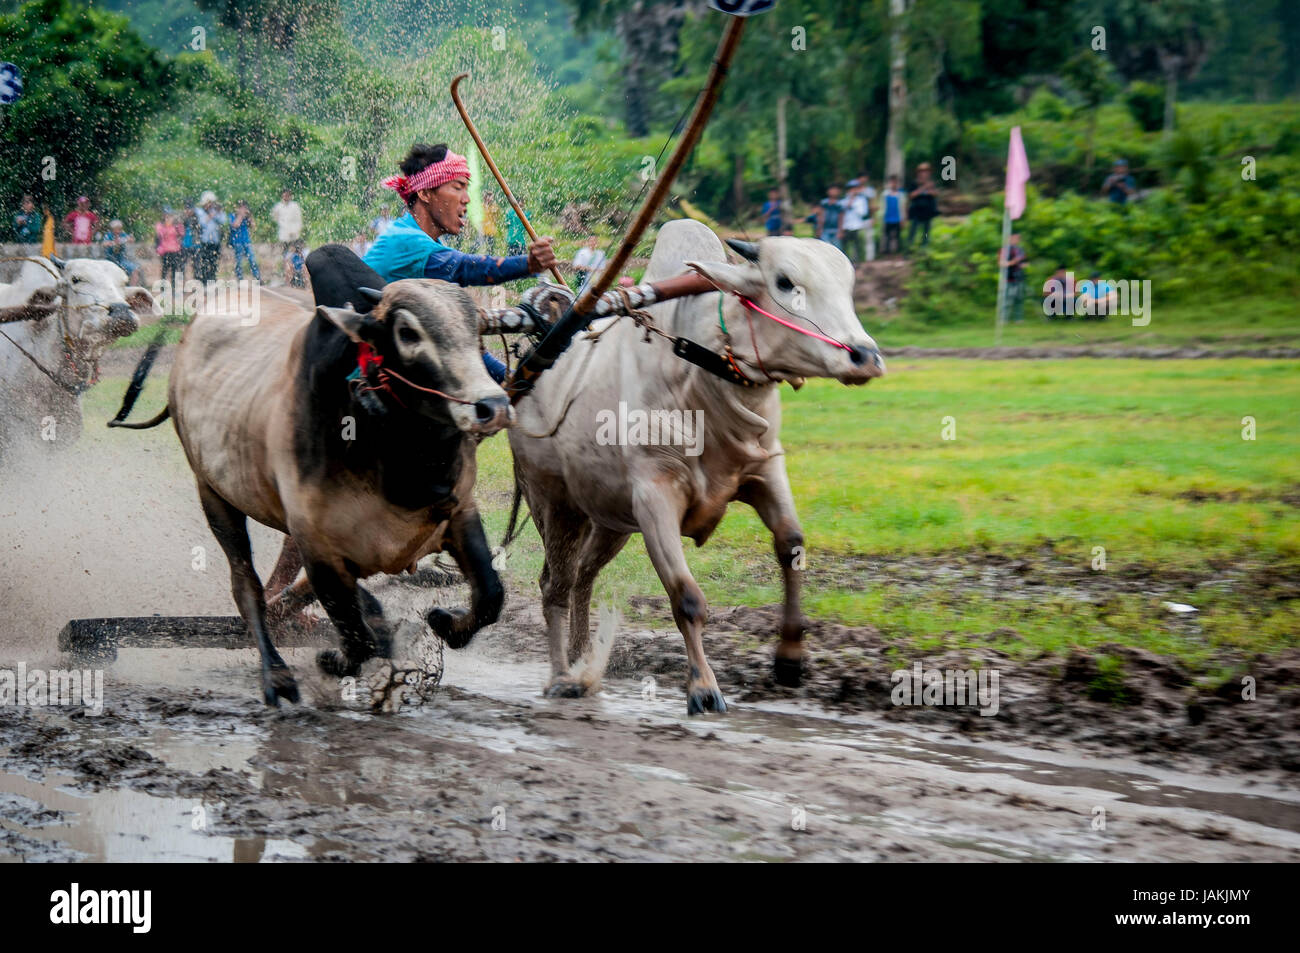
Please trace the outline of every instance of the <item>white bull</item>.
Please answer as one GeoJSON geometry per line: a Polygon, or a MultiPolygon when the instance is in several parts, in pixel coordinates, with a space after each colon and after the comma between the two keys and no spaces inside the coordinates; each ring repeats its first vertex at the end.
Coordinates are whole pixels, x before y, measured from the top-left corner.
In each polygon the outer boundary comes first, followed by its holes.
{"type": "Polygon", "coordinates": [[[727,294],[712,293],[650,307],[655,326],[673,337],[689,339],[722,356],[730,344],[741,382],[725,379],[677,356],[668,338],[646,334],[629,320],[604,319],[576,340],[519,406],[519,423],[509,431],[516,476],[544,541],[545,560],[540,579],[552,669],[548,695],[582,695],[591,684],[570,673],[570,666],[589,641],[589,604],[596,575],[638,531],[667,593],[688,654],[688,713],[726,708],[701,644],[707,604],[684,559],[683,535],[702,545],[716,528],[732,499],[750,503],[771,532],[784,580],[784,615],[774,671],[779,682],[797,685],[801,675],[803,627],[799,582],[803,537],[794,506],[780,438],[780,380],[801,386],[805,377],[826,377],[857,385],[886,372],[877,347],[863,329],[852,304],[853,270],[847,258],[831,245],[811,239],[767,238],[756,244],[732,243],[749,261],[730,265],[720,240],[702,223],[686,220],[663,226],[644,281],[655,281],[694,266],[727,294]]]}
{"type": "Polygon", "coordinates": [[[127,285],[126,273],[112,262],[88,259],[51,260],[48,266],[36,261],[25,261],[15,283],[0,285],[0,393],[0,456],[19,443],[53,441],[55,446],[69,444],[78,438],[82,424],[80,395],[96,381],[99,359],[114,339],[133,333],[141,326],[141,317],[155,319],[163,314],[147,288],[127,285]]]}

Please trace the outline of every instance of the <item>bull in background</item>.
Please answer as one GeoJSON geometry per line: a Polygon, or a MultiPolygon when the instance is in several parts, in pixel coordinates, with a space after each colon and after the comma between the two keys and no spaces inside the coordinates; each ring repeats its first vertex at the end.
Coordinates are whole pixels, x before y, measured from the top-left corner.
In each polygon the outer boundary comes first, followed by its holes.
{"type": "Polygon", "coordinates": [[[90,259],[52,260],[49,265],[37,260],[25,261],[14,283],[0,284],[0,410],[0,458],[20,445],[70,445],[80,436],[82,425],[80,395],[96,382],[100,357],[113,341],[162,316],[162,310],[146,288],[127,285],[127,274],[112,262],[90,259]]]}
{"type": "Polygon", "coordinates": [[[846,384],[861,384],[886,373],[877,347],[861,326],[852,304],[853,270],[847,258],[831,245],[811,239],[769,238],[757,243],[732,243],[747,260],[730,265],[721,242],[705,225],[685,219],[662,227],[644,281],[655,281],[693,266],[723,291],[666,302],[648,309],[656,327],[670,336],[650,335],[629,320],[604,319],[575,341],[521,404],[519,423],[510,431],[517,480],[543,539],[545,560],[540,579],[552,670],[547,695],[581,696],[591,685],[569,668],[588,645],[590,601],[596,576],[637,531],[666,590],[686,648],[688,713],[727,708],[702,646],[707,604],[683,556],[683,535],[702,545],[721,521],[730,500],[751,504],[772,534],[784,584],[784,612],[774,672],[779,683],[796,686],[801,678],[804,623],[800,607],[799,561],[804,541],[791,493],[781,441],[779,381],[801,386],[806,377],[832,378],[846,384]],[[702,434],[669,434],[654,445],[624,445],[600,438],[611,417],[622,409],[679,412],[683,424],[698,411],[702,434]],[[673,338],[686,338],[721,356],[731,341],[735,376],[729,380],[681,358],[673,338]]]}

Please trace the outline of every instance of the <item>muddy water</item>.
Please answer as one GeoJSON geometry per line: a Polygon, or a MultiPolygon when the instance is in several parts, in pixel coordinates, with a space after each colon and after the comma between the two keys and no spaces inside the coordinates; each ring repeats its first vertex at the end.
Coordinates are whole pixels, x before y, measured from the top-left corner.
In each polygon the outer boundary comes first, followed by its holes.
{"type": "Polygon", "coordinates": [[[266,713],[258,703],[252,651],[124,649],[110,672],[105,714],[95,719],[51,710],[5,710],[0,716],[0,856],[15,860],[175,860],[432,859],[697,860],[1293,860],[1300,856],[1300,795],[1256,774],[1252,780],[1161,770],[1133,762],[956,742],[864,717],[843,716],[802,704],[735,705],[729,715],[686,719],[681,691],[615,679],[596,697],[576,701],[543,699],[544,664],[502,659],[486,644],[448,656],[444,687],[431,705],[379,716],[337,701],[335,686],[312,675],[309,651],[289,651],[310,700],[298,709],[266,713]]]}

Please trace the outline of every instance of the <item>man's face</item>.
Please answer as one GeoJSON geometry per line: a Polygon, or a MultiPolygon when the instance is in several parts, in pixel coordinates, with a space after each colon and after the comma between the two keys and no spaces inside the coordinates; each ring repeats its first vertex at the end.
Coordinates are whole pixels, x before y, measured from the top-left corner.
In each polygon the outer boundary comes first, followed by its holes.
{"type": "Polygon", "coordinates": [[[31,212],[34,208],[34,203],[30,197],[24,197],[21,208],[25,212],[31,212]]]}
{"type": "Polygon", "coordinates": [[[828,196],[833,200],[839,198],[840,194],[840,189],[837,187],[831,187],[828,191],[828,196]]]}
{"type": "Polygon", "coordinates": [[[466,212],[470,197],[468,178],[461,177],[450,181],[434,189],[421,190],[418,194],[420,201],[424,203],[435,225],[444,232],[455,235],[460,233],[466,221],[466,212]]]}
{"type": "Polygon", "coordinates": [[[292,193],[287,190],[282,193],[282,201],[286,202],[286,203],[292,200],[292,193]]]}
{"type": "Polygon", "coordinates": [[[77,205],[78,210],[83,211],[87,211],[89,208],[89,203],[88,199],[79,199],[77,205]]]}

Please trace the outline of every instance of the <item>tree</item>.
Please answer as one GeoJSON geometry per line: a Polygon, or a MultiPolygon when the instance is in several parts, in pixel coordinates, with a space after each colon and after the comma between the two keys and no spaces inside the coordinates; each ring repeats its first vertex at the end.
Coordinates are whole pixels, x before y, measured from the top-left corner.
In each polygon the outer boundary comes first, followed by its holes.
{"type": "Polygon", "coordinates": [[[1215,42],[1223,35],[1227,22],[1224,0],[1165,0],[1157,4],[1145,0],[1084,0],[1081,21],[1102,23],[1106,26],[1108,48],[1119,70],[1129,79],[1157,77],[1163,79],[1165,87],[1164,129],[1167,136],[1175,126],[1175,109],[1179,81],[1193,78],[1213,51],[1215,42]]]}
{"type": "Polygon", "coordinates": [[[87,191],[99,173],[110,165],[121,150],[139,140],[148,120],[171,100],[175,77],[174,64],[148,45],[130,28],[127,18],[66,0],[34,0],[8,15],[0,15],[0,59],[16,63],[24,72],[25,94],[14,104],[0,107],[0,198],[9,206],[24,190],[36,193],[53,209],[68,207],[79,192],[87,191]]]}
{"type": "Polygon", "coordinates": [[[1088,124],[1084,179],[1090,181],[1094,158],[1095,133],[1098,109],[1109,98],[1115,86],[1109,77],[1109,65],[1103,54],[1085,47],[1062,65],[1062,76],[1066,83],[1080,96],[1088,113],[1088,124]]]}
{"type": "Polygon", "coordinates": [[[236,74],[241,95],[246,91],[249,68],[248,55],[248,36],[252,35],[256,44],[260,30],[267,0],[194,0],[199,9],[215,14],[219,23],[235,32],[237,45],[236,64],[236,74]]]}
{"type": "Polygon", "coordinates": [[[651,123],[664,117],[655,93],[660,84],[672,76],[672,69],[678,57],[680,32],[688,13],[700,10],[704,4],[696,0],[567,0],[575,11],[575,27],[584,33],[595,29],[612,27],[623,45],[624,121],[628,135],[639,138],[649,134],[651,123]]]}

